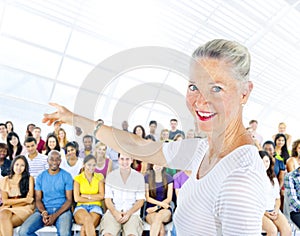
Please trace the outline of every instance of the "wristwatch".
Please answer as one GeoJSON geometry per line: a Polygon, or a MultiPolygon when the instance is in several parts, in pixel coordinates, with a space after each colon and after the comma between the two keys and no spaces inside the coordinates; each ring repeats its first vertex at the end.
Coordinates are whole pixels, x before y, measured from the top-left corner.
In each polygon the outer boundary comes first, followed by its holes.
{"type": "Polygon", "coordinates": [[[157,205],[156,204],[157,210],[161,209],[161,206],[157,205]]]}

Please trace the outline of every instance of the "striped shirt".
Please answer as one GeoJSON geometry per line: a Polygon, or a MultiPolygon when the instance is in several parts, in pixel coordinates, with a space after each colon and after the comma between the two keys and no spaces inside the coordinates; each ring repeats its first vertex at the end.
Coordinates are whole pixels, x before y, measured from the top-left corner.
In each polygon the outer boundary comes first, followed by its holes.
{"type": "Polygon", "coordinates": [[[28,156],[28,154],[26,154],[26,158],[28,162],[29,166],[29,171],[31,176],[33,176],[36,180],[36,178],[40,173],[48,168],[47,156],[42,154],[38,153],[36,157],[31,160],[28,156]]]}
{"type": "Polygon", "coordinates": [[[192,169],[192,173],[190,177],[183,186],[177,200],[178,205],[174,217],[174,221],[178,235],[207,235],[260,235],[262,227],[262,218],[265,210],[266,202],[265,191],[268,179],[265,168],[256,148],[252,145],[246,145],[239,147],[220,160],[210,172],[200,179],[196,177],[201,162],[208,148],[207,140],[196,139],[163,144],[163,150],[165,157],[171,168],[180,169],[192,169]]]}
{"type": "Polygon", "coordinates": [[[284,184],[286,193],[289,199],[289,204],[290,212],[299,212],[300,210],[300,175],[299,168],[298,168],[293,171],[287,174],[286,175],[284,179],[284,184]]]}

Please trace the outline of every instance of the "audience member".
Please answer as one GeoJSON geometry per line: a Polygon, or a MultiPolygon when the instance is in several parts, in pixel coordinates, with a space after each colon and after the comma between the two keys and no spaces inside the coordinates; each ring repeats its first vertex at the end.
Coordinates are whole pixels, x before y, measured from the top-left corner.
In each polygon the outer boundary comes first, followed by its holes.
{"type": "Polygon", "coordinates": [[[106,236],[113,235],[117,235],[122,230],[124,235],[141,235],[143,230],[142,222],[140,218],[140,210],[144,203],[145,197],[145,184],[143,175],[131,168],[132,159],[122,154],[118,155],[119,168],[113,171],[107,176],[105,184],[105,203],[108,210],[107,210],[102,219],[100,227],[102,235],[106,236]]]}
{"type": "Polygon", "coordinates": [[[125,131],[129,132],[128,128],[129,126],[127,121],[125,120],[124,120],[121,125],[122,125],[122,130],[125,131]]]}
{"type": "Polygon", "coordinates": [[[6,124],[2,123],[0,123],[0,143],[6,143],[7,141],[7,133],[8,135],[7,131],[7,127],[6,124]]]}
{"type": "Polygon", "coordinates": [[[287,141],[285,135],[280,133],[275,136],[274,144],[275,142],[275,158],[276,158],[284,162],[285,164],[289,157],[289,153],[287,147],[287,141]]]}
{"type": "Polygon", "coordinates": [[[7,127],[7,133],[14,131],[14,126],[12,122],[13,121],[6,121],[6,123],[5,123],[7,127]]]}
{"type": "Polygon", "coordinates": [[[106,153],[106,155],[110,158],[108,159],[112,160],[112,170],[118,169],[119,168],[118,157],[118,152],[117,152],[113,149],[107,146],[106,153]]]}
{"type": "MultiPolygon", "coordinates": [[[[145,174],[147,169],[147,163],[137,160],[133,160],[131,167],[137,171],[143,174],[145,174]]],[[[140,138],[145,139],[146,139],[146,135],[145,130],[142,125],[136,125],[133,130],[133,134],[135,134],[139,136],[140,138]]]]}
{"type": "Polygon", "coordinates": [[[157,165],[149,164],[149,168],[145,177],[146,189],[146,209],[145,216],[146,222],[150,224],[150,236],[166,235],[165,234],[164,224],[171,221],[172,213],[173,210],[171,206],[171,203],[173,195],[173,179],[171,175],[167,174],[165,168],[157,165]]]}
{"type": "Polygon", "coordinates": [[[29,166],[25,156],[20,155],[15,157],[11,165],[10,171],[10,175],[5,177],[1,180],[0,187],[2,196],[2,200],[3,204],[0,209],[0,236],[13,236],[13,228],[19,226],[33,213],[34,207],[34,178],[30,176],[29,170],[29,166]]]}
{"type": "Polygon", "coordinates": [[[61,127],[62,123],[61,122],[57,120],[58,121],[54,121],[53,126],[54,129],[53,132],[48,134],[47,136],[49,136],[51,134],[56,135],[54,136],[58,137],[58,132],[61,127]]]}
{"type": "MultiPolygon", "coordinates": [[[[256,120],[251,120],[249,123],[249,125],[252,129],[252,135],[254,136],[253,139],[256,140],[257,140],[257,141],[260,146],[261,147],[263,143],[263,139],[262,135],[261,135],[258,133],[257,132],[258,121],[256,120]]],[[[259,150],[261,150],[260,148],[259,150]]]]}
{"type": "Polygon", "coordinates": [[[7,137],[8,155],[10,160],[12,160],[17,156],[21,154],[25,154],[26,153],[25,149],[20,142],[19,136],[15,132],[12,132],[8,133],[7,137]]]}
{"type": "Polygon", "coordinates": [[[297,139],[297,140],[293,142],[292,147],[291,157],[287,160],[286,164],[287,170],[287,172],[290,172],[296,169],[300,166],[300,139],[297,139]]]}
{"type": "Polygon", "coordinates": [[[37,151],[37,145],[36,140],[32,137],[28,137],[24,142],[25,148],[26,146],[27,151],[26,155],[25,155],[29,165],[29,169],[30,175],[34,177],[35,178],[37,177],[39,173],[47,169],[48,167],[47,161],[47,157],[45,155],[41,154],[37,151]]]}
{"type": "Polygon", "coordinates": [[[182,137],[185,137],[185,135],[183,131],[177,129],[178,123],[177,119],[174,119],[174,118],[170,120],[170,126],[171,128],[169,132],[169,139],[172,140],[173,140],[176,134],[180,133],[184,136],[182,137]]]}
{"type": "Polygon", "coordinates": [[[39,153],[42,153],[45,149],[45,141],[42,139],[41,134],[41,128],[36,126],[33,130],[33,132],[32,133],[34,138],[36,139],[37,143],[37,149],[39,153]]]}
{"type": "Polygon", "coordinates": [[[83,140],[83,145],[84,145],[83,149],[80,150],[79,154],[79,158],[83,159],[82,160],[87,156],[91,154],[93,154],[93,136],[89,135],[85,135],[82,140],[83,140]]]}
{"type": "Polygon", "coordinates": [[[72,214],[70,210],[72,203],[73,179],[69,173],[59,168],[61,161],[61,156],[60,152],[56,150],[51,150],[48,155],[48,159],[49,169],[44,171],[37,177],[35,187],[35,197],[37,210],[23,223],[20,229],[19,234],[23,236],[28,236],[35,235],[34,232],[45,226],[55,225],[57,229],[57,234],[63,236],[71,236],[72,218],[72,214]]]}
{"type": "Polygon", "coordinates": [[[8,149],[7,144],[3,143],[0,143],[0,177],[3,176],[3,177],[9,175],[10,171],[11,161],[7,158],[8,156],[8,149]]]}
{"type": "Polygon", "coordinates": [[[187,171],[181,171],[177,173],[173,176],[174,183],[174,187],[176,196],[177,198],[180,189],[182,188],[183,184],[187,181],[191,174],[191,171],[189,170],[185,170],[187,171]]]}
{"type": "Polygon", "coordinates": [[[49,152],[53,150],[56,150],[60,152],[62,157],[64,158],[65,157],[65,153],[64,149],[62,149],[60,148],[57,136],[53,134],[49,134],[47,137],[45,144],[45,155],[48,155],[49,152]]]}
{"type": "Polygon", "coordinates": [[[61,161],[60,168],[65,170],[66,171],[71,174],[72,178],[73,178],[79,174],[83,166],[83,160],[78,158],[79,152],[79,147],[77,142],[73,141],[72,142],[68,142],[66,145],[66,150],[67,152],[64,158],[63,156],[61,161]]]}
{"type": "Polygon", "coordinates": [[[106,177],[112,170],[112,160],[106,157],[106,151],[107,147],[104,143],[98,142],[95,146],[94,155],[96,158],[96,160],[97,164],[95,169],[95,173],[101,173],[106,179],[106,177]]]}
{"type": "Polygon", "coordinates": [[[25,138],[26,139],[28,137],[32,137],[32,135],[33,137],[32,132],[35,126],[35,124],[31,124],[33,123],[29,124],[28,124],[26,129],[25,138]]]}
{"type": "Polygon", "coordinates": [[[146,139],[150,139],[154,141],[159,141],[159,135],[156,134],[157,125],[157,121],[153,120],[152,119],[149,123],[149,133],[146,137],[146,139]]]}
{"type": "MultiPolygon", "coordinates": [[[[291,147],[290,146],[292,140],[292,136],[291,135],[286,133],[286,127],[287,127],[285,123],[284,122],[280,122],[278,126],[278,132],[279,134],[283,134],[285,135],[287,147],[291,147]]],[[[272,136],[272,139],[275,140],[275,138],[277,134],[276,134],[272,136]]]]}
{"type": "Polygon", "coordinates": [[[161,132],[160,137],[160,141],[163,142],[168,142],[173,141],[169,139],[169,130],[167,129],[162,129],[161,132]]]}
{"type": "Polygon", "coordinates": [[[289,203],[289,207],[290,217],[293,223],[299,228],[300,228],[300,200],[299,202],[300,196],[300,173],[299,168],[298,168],[293,171],[289,173],[285,176],[284,183],[287,199],[289,203]]]}
{"type": "Polygon", "coordinates": [[[190,129],[187,131],[186,138],[187,139],[192,139],[196,137],[194,129],[190,129]]]}
{"type": "Polygon", "coordinates": [[[249,133],[251,135],[253,142],[253,143],[257,148],[259,151],[263,149],[262,148],[261,145],[259,141],[254,134],[252,127],[247,127],[246,129],[249,133]]]}
{"type": "Polygon", "coordinates": [[[263,217],[262,222],[262,229],[266,231],[268,235],[272,235],[276,236],[279,229],[280,235],[291,236],[291,229],[286,218],[279,209],[281,204],[280,196],[279,191],[279,183],[275,175],[273,168],[273,164],[272,157],[265,151],[259,151],[259,153],[265,166],[267,175],[269,178],[269,180],[266,193],[267,193],[267,201],[266,210],[263,217]]]}
{"type": "Polygon", "coordinates": [[[101,202],[104,198],[104,179],[103,174],[95,173],[96,163],[96,159],[93,155],[89,155],[84,158],[84,171],[79,175],[74,178],[74,199],[77,204],[74,211],[74,218],[76,223],[82,225],[81,230],[81,235],[91,236],[95,236],[95,228],[99,225],[101,217],[103,214],[102,204],[101,202]]]}
{"type": "Polygon", "coordinates": [[[57,137],[59,145],[61,149],[65,149],[66,144],[68,143],[67,139],[67,135],[65,130],[62,128],[61,127],[58,131],[58,135],[57,137]]]}

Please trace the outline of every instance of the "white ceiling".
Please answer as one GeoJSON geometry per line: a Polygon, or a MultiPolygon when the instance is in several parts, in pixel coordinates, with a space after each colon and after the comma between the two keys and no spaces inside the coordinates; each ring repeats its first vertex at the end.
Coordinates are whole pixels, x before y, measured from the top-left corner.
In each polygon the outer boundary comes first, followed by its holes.
{"type": "MultiPolygon", "coordinates": [[[[50,100],[61,103],[72,109],[76,106],[75,102],[78,91],[90,72],[102,61],[124,50],[140,47],[151,46],[167,47],[190,55],[196,47],[213,38],[224,38],[237,41],[248,46],[252,56],[251,79],[255,86],[249,102],[245,108],[245,126],[250,119],[259,120],[259,130],[267,140],[277,129],[277,124],[282,121],[287,122],[288,130],[295,138],[299,137],[300,127],[298,122],[300,118],[299,104],[300,72],[300,1],[268,0],[216,0],[150,0],[146,1],[136,0],[129,1],[113,0],[107,1],[93,0],[43,0],[0,0],[0,99],[0,122],[12,120],[22,133],[27,123],[33,122],[39,124],[43,113],[53,111],[47,104],[50,100]]],[[[123,119],[129,119],[131,128],[137,124],[146,125],[150,119],[157,119],[163,127],[168,128],[168,119],[177,115],[183,123],[190,119],[178,112],[178,107],[174,107],[171,100],[183,101],[185,90],[185,79],[165,69],[153,68],[140,68],[123,74],[107,84],[101,94],[96,107],[91,108],[95,111],[94,118],[102,117],[109,124],[115,124],[112,117],[119,113],[115,109],[121,104],[128,107],[131,114],[123,119]],[[124,99],[126,93],[136,91],[142,85],[149,82],[157,84],[153,86],[159,93],[153,95],[153,99],[137,103],[124,99]],[[160,96],[164,96],[169,90],[170,104],[161,102],[160,96]],[[174,94],[172,88],[179,93],[174,94]]],[[[178,102],[179,107],[184,103],[178,102]]],[[[183,129],[189,127],[182,125],[183,129]]]]}

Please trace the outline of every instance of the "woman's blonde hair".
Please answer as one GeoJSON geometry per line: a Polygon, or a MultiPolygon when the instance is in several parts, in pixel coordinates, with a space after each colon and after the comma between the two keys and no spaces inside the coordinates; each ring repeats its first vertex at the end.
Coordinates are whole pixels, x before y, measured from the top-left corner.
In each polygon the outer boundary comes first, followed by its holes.
{"type": "Polygon", "coordinates": [[[221,59],[232,65],[233,72],[234,76],[237,80],[244,81],[249,81],[249,76],[250,70],[251,58],[247,48],[244,46],[234,41],[230,41],[222,39],[215,39],[210,41],[196,49],[192,55],[193,59],[204,58],[210,58],[221,59]]]}

